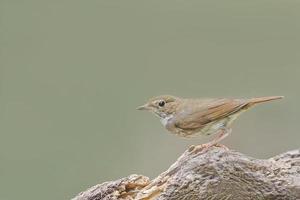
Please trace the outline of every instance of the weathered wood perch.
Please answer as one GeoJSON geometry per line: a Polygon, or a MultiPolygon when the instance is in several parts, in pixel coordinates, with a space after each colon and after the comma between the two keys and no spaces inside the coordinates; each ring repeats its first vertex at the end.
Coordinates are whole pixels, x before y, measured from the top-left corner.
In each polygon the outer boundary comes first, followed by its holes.
{"type": "Polygon", "coordinates": [[[264,200],[293,200],[300,199],[300,149],[285,153],[266,160],[255,159],[244,155],[238,152],[219,147],[213,147],[208,150],[203,150],[198,147],[193,146],[184,152],[172,166],[153,180],[149,180],[149,178],[142,175],[133,175],[114,181],[106,182],[92,187],[76,196],[73,200],[154,200],[251,200],[255,199],[264,200]]]}

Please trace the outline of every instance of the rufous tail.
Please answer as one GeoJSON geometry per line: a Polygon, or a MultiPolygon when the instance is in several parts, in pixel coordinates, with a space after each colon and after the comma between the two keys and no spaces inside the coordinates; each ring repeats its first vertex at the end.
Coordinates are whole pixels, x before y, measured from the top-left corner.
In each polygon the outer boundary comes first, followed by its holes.
{"type": "Polygon", "coordinates": [[[247,105],[251,106],[256,104],[265,102],[275,100],[284,98],[284,96],[270,96],[266,97],[263,97],[253,98],[249,100],[249,104],[247,105]]]}

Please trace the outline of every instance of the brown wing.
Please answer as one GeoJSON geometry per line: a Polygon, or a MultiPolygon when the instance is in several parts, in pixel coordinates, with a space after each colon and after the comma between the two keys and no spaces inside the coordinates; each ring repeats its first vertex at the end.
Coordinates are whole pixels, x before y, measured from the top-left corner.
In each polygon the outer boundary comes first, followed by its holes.
{"type": "Polygon", "coordinates": [[[200,100],[193,102],[189,102],[193,105],[185,105],[182,113],[178,113],[177,117],[175,121],[175,126],[181,129],[187,130],[200,129],[209,123],[215,121],[219,120],[235,113],[241,110],[245,106],[249,103],[245,100],[233,99],[210,99],[205,101],[200,100]]]}

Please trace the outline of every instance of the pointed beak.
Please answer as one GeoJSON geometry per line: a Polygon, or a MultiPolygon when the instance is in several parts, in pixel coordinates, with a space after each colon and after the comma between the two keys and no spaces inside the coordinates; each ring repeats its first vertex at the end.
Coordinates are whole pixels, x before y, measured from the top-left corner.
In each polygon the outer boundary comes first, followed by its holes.
{"type": "Polygon", "coordinates": [[[146,104],[141,106],[140,106],[135,109],[139,110],[150,110],[150,108],[148,104],[146,104]]]}

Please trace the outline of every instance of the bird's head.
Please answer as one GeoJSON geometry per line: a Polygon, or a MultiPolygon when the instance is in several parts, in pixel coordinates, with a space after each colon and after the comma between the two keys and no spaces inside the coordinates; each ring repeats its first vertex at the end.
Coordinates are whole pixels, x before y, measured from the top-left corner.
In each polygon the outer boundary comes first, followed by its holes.
{"type": "Polygon", "coordinates": [[[175,113],[177,107],[179,102],[180,102],[180,98],[169,95],[161,95],[163,96],[159,96],[151,98],[147,103],[137,108],[139,110],[146,110],[152,112],[161,118],[165,118],[175,113]]]}

